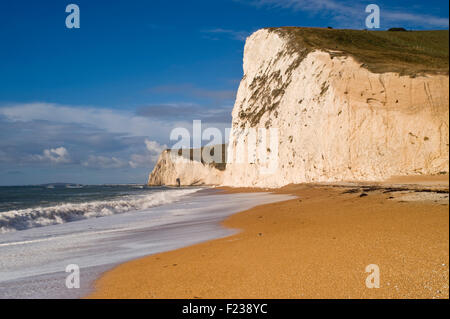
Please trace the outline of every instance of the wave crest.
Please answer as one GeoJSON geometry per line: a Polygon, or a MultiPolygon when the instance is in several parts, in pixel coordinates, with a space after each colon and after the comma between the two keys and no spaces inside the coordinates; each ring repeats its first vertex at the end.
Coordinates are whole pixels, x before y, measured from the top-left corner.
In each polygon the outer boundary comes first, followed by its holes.
{"type": "Polygon", "coordinates": [[[0,233],[2,233],[32,228],[65,223],[83,219],[99,217],[146,209],[174,202],[187,195],[198,191],[200,189],[185,189],[181,190],[169,190],[152,193],[144,195],[131,195],[125,196],[119,199],[87,202],[83,203],[66,203],[48,207],[38,207],[0,212],[0,233]]]}

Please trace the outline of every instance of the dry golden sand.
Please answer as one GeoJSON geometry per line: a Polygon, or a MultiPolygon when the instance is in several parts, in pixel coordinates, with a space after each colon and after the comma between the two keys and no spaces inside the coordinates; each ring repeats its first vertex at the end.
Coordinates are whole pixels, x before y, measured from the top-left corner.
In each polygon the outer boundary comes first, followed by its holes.
{"type": "MultiPolygon", "coordinates": [[[[344,194],[345,188],[326,186],[295,185],[279,189],[277,193],[297,194],[298,199],[261,206],[231,216],[223,224],[227,227],[242,229],[239,233],[230,237],[211,241],[173,251],[150,256],[125,263],[106,273],[96,283],[96,290],[89,298],[449,298],[449,205],[431,201],[425,202],[406,202],[390,200],[396,193],[385,193],[381,190],[367,192],[368,196],[360,197],[360,192],[344,194]],[[365,281],[368,274],[364,270],[368,264],[378,264],[381,274],[381,287],[377,289],[366,289],[365,281]]],[[[236,189],[231,191],[252,191],[236,189]]]]}

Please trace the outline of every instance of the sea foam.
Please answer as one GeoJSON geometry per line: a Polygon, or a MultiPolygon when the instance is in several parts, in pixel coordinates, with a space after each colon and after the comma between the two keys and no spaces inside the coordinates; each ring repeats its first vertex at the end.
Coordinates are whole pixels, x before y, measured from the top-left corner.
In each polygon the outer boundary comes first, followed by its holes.
{"type": "Polygon", "coordinates": [[[64,203],[47,207],[38,207],[0,212],[0,233],[3,233],[37,227],[59,224],[83,219],[100,217],[133,211],[144,210],[149,208],[174,202],[187,195],[197,192],[201,188],[195,188],[191,189],[182,189],[161,191],[143,195],[125,195],[117,199],[79,203],[64,203]]]}

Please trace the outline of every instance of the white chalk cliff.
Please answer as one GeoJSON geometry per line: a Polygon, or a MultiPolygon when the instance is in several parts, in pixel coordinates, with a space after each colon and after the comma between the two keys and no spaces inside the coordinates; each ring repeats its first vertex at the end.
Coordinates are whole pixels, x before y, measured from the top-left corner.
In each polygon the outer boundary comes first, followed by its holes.
{"type": "MultiPolygon", "coordinates": [[[[292,50],[288,40],[277,32],[265,29],[256,32],[246,40],[244,55],[244,75],[240,85],[232,115],[232,131],[228,145],[228,163],[224,172],[199,163],[179,163],[171,161],[163,153],[148,181],[152,185],[179,178],[190,183],[197,180],[204,184],[221,184],[229,186],[241,186],[278,187],[292,183],[350,181],[369,181],[382,180],[398,175],[440,174],[449,171],[449,75],[418,75],[413,77],[396,73],[373,73],[352,57],[316,49],[305,53],[292,50]],[[246,154],[243,161],[239,161],[236,157],[240,150],[248,148],[251,129],[268,128],[277,130],[279,139],[267,140],[266,155],[277,159],[276,165],[267,170],[263,161],[246,154]]],[[[257,144],[262,142],[258,135],[257,144]]]]}
{"type": "Polygon", "coordinates": [[[223,171],[218,169],[212,165],[207,164],[178,155],[178,153],[170,150],[164,150],[160,156],[148,180],[148,185],[157,186],[165,185],[166,186],[183,186],[206,185],[220,185],[223,181],[223,171]]]}

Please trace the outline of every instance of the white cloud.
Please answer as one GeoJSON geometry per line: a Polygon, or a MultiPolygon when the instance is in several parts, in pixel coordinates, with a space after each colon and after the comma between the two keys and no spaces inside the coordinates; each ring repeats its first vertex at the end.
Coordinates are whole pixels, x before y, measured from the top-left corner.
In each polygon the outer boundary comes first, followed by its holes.
{"type": "Polygon", "coordinates": [[[115,157],[102,156],[90,155],[87,160],[81,162],[82,166],[92,168],[123,168],[128,166],[132,168],[136,168],[141,167],[149,168],[154,165],[158,158],[161,152],[167,149],[167,145],[162,145],[155,141],[152,141],[148,139],[145,139],[145,145],[147,152],[140,154],[131,154],[128,161],[115,157]]]}
{"type": "MultiPolygon", "coordinates": [[[[333,20],[342,24],[347,27],[355,25],[355,21],[364,21],[367,14],[364,10],[366,5],[371,3],[366,1],[332,0],[318,0],[314,1],[306,0],[235,0],[235,1],[259,7],[280,8],[313,13],[314,14],[327,14],[331,15],[333,20]]],[[[449,24],[449,19],[420,13],[413,13],[406,11],[391,8],[380,3],[378,4],[381,8],[381,16],[382,20],[385,24],[389,23],[391,27],[394,26],[402,26],[399,24],[409,24],[414,26],[433,27],[448,28],[449,24]]]]}
{"type": "Polygon", "coordinates": [[[46,149],[44,150],[42,155],[34,155],[32,158],[36,160],[46,162],[44,161],[49,161],[56,164],[63,164],[70,163],[71,161],[69,153],[66,148],[62,147],[57,147],[59,148],[50,149],[46,149]]]}
{"type": "Polygon", "coordinates": [[[449,18],[443,18],[429,15],[408,13],[409,12],[405,12],[387,11],[387,10],[382,13],[382,17],[386,20],[391,22],[396,21],[401,23],[406,22],[414,23],[418,25],[421,25],[435,27],[441,27],[448,28],[449,24],[449,18]]]}
{"type": "MultiPolygon", "coordinates": [[[[223,34],[221,35],[226,35],[232,39],[235,40],[241,41],[245,41],[247,37],[252,33],[247,31],[231,30],[232,29],[215,28],[217,29],[212,29],[201,31],[204,33],[216,35],[223,34]]],[[[217,39],[215,38],[211,38],[215,40],[217,39]]]]}
{"type": "Polygon", "coordinates": [[[122,168],[127,166],[128,165],[126,162],[115,157],[98,156],[90,155],[87,160],[82,162],[83,167],[96,168],[122,168]]]}
{"type": "Polygon", "coordinates": [[[143,167],[151,167],[157,160],[161,152],[168,148],[167,145],[162,145],[157,142],[146,139],[145,142],[146,148],[149,152],[146,154],[131,154],[129,164],[131,168],[143,167]]]}
{"type": "Polygon", "coordinates": [[[151,105],[139,108],[136,114],[154,119],[178,121],[187,120],[200,120],[204,123],[210,123],[226,125],[230,125],[231,121],[231,111],[233,107],[232,105],[216,106],[213,108],[205,107],[195,104],[173,103],[175,104],[169,104],[151,105]]]}
{"type": "Polygon", "coordinates": [[[171,129],[170,123],[165,123],[151,119],[152,118],[136,115],[132,112],[101,108],[76,107],[46,103],[29,103],[27,104],[17,104],[8,106],[0,107],[0,115],[4,116],[11,121],[20,121],[24,122],[31,121],[46,121],[58,123],[84,125],[104,130],[111,133],[124,133],[133,136],[154,136],[158,134],[160,138],[167,138],[171,129]]]}
{"type": "Polygon", "coordinates": [[[168,148],[167,145],[162,145],[155,141],[151,141],[147,139],[146,138],[145,143],[146,147],[149,152],[158,154],[168,148]]]}
{"type": "MultiPolygon", "coordinates": [[[[143,114],[111,109],[101,109],[82,107],[77,107],[45,103],[29,103],[0,106],[0,137],[8,137],[0,139],[0,163],[7,163],[13,166],[20,164],[67,164],[76,165],[87,168],[104,169],[126,168],[149,169],[155,164],[161,152],[170,147],[160,141],[168,141],[173,127],[184,127],[192,132],[192,123],[186,114],[194,114],[192,109],[188,112],[184,110],[183,116],[173,117],[181,110],[162,106],[156,109],[156,113],[168,113],[166,118],[151,116],[154,112],[140,112],[143,114]],[[70,145],[70,155],[68,150],[60,145],[70,145]]],[[[208,112],[210,108],[205,108],[206,115],[202,114],[203,109],[196,109],[195,115],[204,115],[210,120],[205,123],[222,123],[223,110],[208,112]]]]}
{"type": "Polygon", "coordinates": [[[130,157],[130,161],[127,163],[129,164],[131,168],[135,168],[142,167],[149,168],[154,165],[157,160],[159,155],[153,154],[143,154],[145,155],[137,154],[132,154],[130,157]]]}

